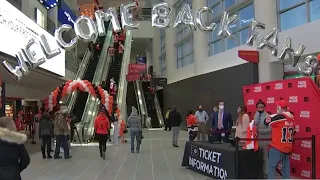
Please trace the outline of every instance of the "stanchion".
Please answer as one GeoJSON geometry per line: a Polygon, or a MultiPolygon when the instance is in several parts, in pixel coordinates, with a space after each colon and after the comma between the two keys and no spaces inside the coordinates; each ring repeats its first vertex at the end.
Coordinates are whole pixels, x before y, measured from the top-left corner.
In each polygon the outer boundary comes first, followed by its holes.
{"type": "Polygon", "coordinates": [[[316,179],[316,140],[315,135],[312,135],[312,179],[316,179]]]}
{"type": "Polygon", "coordinates": [[[235,165],[236,170],[235,168],[236,174],[236,178],[239,178],[239,138],[235,138],[235,146],[236,150],[235,157],[236,167],[235,165]]]}

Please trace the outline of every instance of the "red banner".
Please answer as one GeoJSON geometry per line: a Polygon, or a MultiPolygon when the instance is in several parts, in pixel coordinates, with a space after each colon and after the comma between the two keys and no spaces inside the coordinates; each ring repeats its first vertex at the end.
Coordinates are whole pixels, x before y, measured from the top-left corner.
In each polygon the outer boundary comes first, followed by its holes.
{"type": "Polygon", "coordinates": [[[243,50],[239,50],[238,53],[238,57],[242,58],[244,60],[254,63],[258,63],[259,61],[259,52],[257,51],[243,50]]]}
{"type": "Polygon", "coordinates": [[[140,78],[140,74],[127,74],[126,77],[127,82],[135,81],[139,79],[140,78]]]}
{"type": "MultiPolygon", "coordinates": [[[[271,114],[276,114],[276,106],[275,102],[282,98],[289,102],[289,110],[293,113],[296,127],[296,133],[295,137],[310,137],[314,135],[319,138],[320,130],[320,125],[319,121],[320,113],[319,106],[320,108],[320,92],[318,87],[312,80],[311,78],[295,78],[297,79],[292,79],[277,81],[245,86],[243,88],[244,101],[251,119],[252,119],[256,111],[256,104],[260,99],[266,103],[266,111],[271,114]]],[[[291,157],[291,175],[295,177],[306,179],[311,179],[312,172],[312,142],[310,138],[305,140],[295,140],[291,157]]],[[[317,156],[313,158],[318,158],[320,147],[320,141],[316,140],[316,152],[317,156]]],[[[320,169],[320,161],[316,160],[316,169],[320,169]]],[[[320,171],[317,171],[316,178],[320,178],[320,171]]]]}
{"type": "Polygon", "coordinates": [[[145,64],[129,64],[128,70],[128,74],[142,73],[143,72],[147,69],[147,65],[145,64]]]}

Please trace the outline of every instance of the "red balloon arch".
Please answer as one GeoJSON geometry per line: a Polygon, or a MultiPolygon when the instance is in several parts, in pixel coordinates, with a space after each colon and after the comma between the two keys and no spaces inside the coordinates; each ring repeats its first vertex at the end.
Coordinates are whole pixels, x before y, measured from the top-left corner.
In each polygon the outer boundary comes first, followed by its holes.
{"type": "MultiPolygon", "coordinates": [[[[103,104],[108,112],[111,114],[113,109],[114,102],[114,98],[106,91],[101,87],[98,85],[93,84],[87,80],[83,80],[77,79],[79,80],[70,80],[64,83],[58,87],[52,92],[50,94],[44,101],[44,108],[50,112],[54,110],[54,106],[55,108],[59,103],[62,97],[73,92],[77,90],[84,92],[86,92],[100,100],[101,104],[103,104]]],[[[119,118],[120,116],[120,110],[117,108],[116,112],[118,116],[119,118]]]]}

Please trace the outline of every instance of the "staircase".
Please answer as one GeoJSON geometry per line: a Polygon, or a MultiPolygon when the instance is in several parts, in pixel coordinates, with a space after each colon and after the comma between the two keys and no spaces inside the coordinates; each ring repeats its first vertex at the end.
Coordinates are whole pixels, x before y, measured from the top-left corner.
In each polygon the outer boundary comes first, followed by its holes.
{"type": "MultiPolygon", "coordinates": [[[[79,122],[81,120],[86,103],[87,102],[88,94],[87,92],[79,92],[79,93],[75,102],[75,104],[72,110],[72,113],[75,114],[79,122]]],[[[95,51],[92,56],[90,58],[88,66],[83,80],[87,80],[90,82],[92,82],[97,66],[99,60],[97,59],[93,59],[95,51]]],[[[104,39],[106,37],[103,37],[103,41],[104,39]]]]}
{"type": "Polygon", "coordinates": [[[132,110],[132,106],[133,106],[138,109],[137,104],[136,94],[134,93],[136,93],[134,89],[134,82],[128,82],[127,87],[126,106],[127,104],[127,113],[128,117],[130,115],[132,110]]]}
{"type": "MultiPolygon", "coordinates": [[[[154,109],[149,109],[147,105],[148,116],[151,118],[151,127],[154,128],[160,128],[159,120],[157,115],[155,107],[154,109]]],[[[142,82],[142,86],[144,94],[145,100],[148,106],[148,96],[147,92],[149,91],[148,87],[150,86],[150,82],[142,82]]]]}

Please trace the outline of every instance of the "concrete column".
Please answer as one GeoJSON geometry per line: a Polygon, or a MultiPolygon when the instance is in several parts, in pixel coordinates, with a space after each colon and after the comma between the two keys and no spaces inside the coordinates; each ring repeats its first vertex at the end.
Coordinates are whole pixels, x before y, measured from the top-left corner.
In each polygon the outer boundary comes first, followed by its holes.
{"type": "MultiPolygon", "coordinates": [[[[153,66],[153,59],[152,48],[147,48],[145,53],[146,55],[147,62],[145,63],[147,63],[147,67],[152,66],[153,66]]],[[[150,44],[151,46],[151,43],[150,44]]]]}
{"type": "Polygon", "coordinates": [[[159,56],[160,58],[160,29],[158,28],[153,28],[154,34],[154,36],[152,40],[152,50],[153,60],[152,58],[153,71],[158,75],[162,74],[161,73],[160,62],[159,56]]]}
{"type": "Polygon", "coordinates": [[[167,0],[169,1],[165,1],[172,7],[173,12],[172,10],[170,17],[171,19],[171,27],[167,29],[166,30],[166,34],[165,38],[166,44],[166,73],[167,77],[170,77],[171,74],[175,73],[176,69],[177,71],[176,51],[175,45],[176,35],[176,30],[172,25],[175,20],[175,13],[176,15],[175,9],[173,6],[173,5],[175,2],[175,0],[167,0]]]}
{"type": "MultiPolygon", "coordinates": [[[[208,43],[207,45],[208,39],[208,33],[202,32],[202,31],[198,29],[193,33],[194,61],[194,71],[195,75],[199,75],[197,74],[202,71],[197,67],[200,67],[198,65],[206,62],[202,62],[208,57],[208,43]]],[[[200,0],[196,0],[192,2],[192,8],[194,13],[194,17],[195,17],[196,11],[200,9],[201,7],[205,7],[206,5],[206,1],[200,0]]]]}
{"type": "Polygon", "coordinates": [[[48,18],[54,22],[56,29],[58,25],[58,6],[57,6],[49,10],[48,11],[48,18]]]}
{"type": "MultiPolygon", "coordinates": [[[[274,28],[278,27],[277,22],[277,6],[276,8],[277,1],[275,0],[254,0],[255,16],[255,20],[263,23],[266,24],[266,28],[264,31],[260,30],[261,34],[260,32],[261,37],[266,35],[267,34],[274,28]],[[258,11],[259,9],[262,10],[263,8],[263,11],[258,11]]],[[[259,73],[259,82],[266,82],[274,80],[278,80],[283,78],[283,64],[279,62],[275,62],[269,63],[270,60],[275,58],[267,48],[264,49],[260,51],[259,73]]]]}

